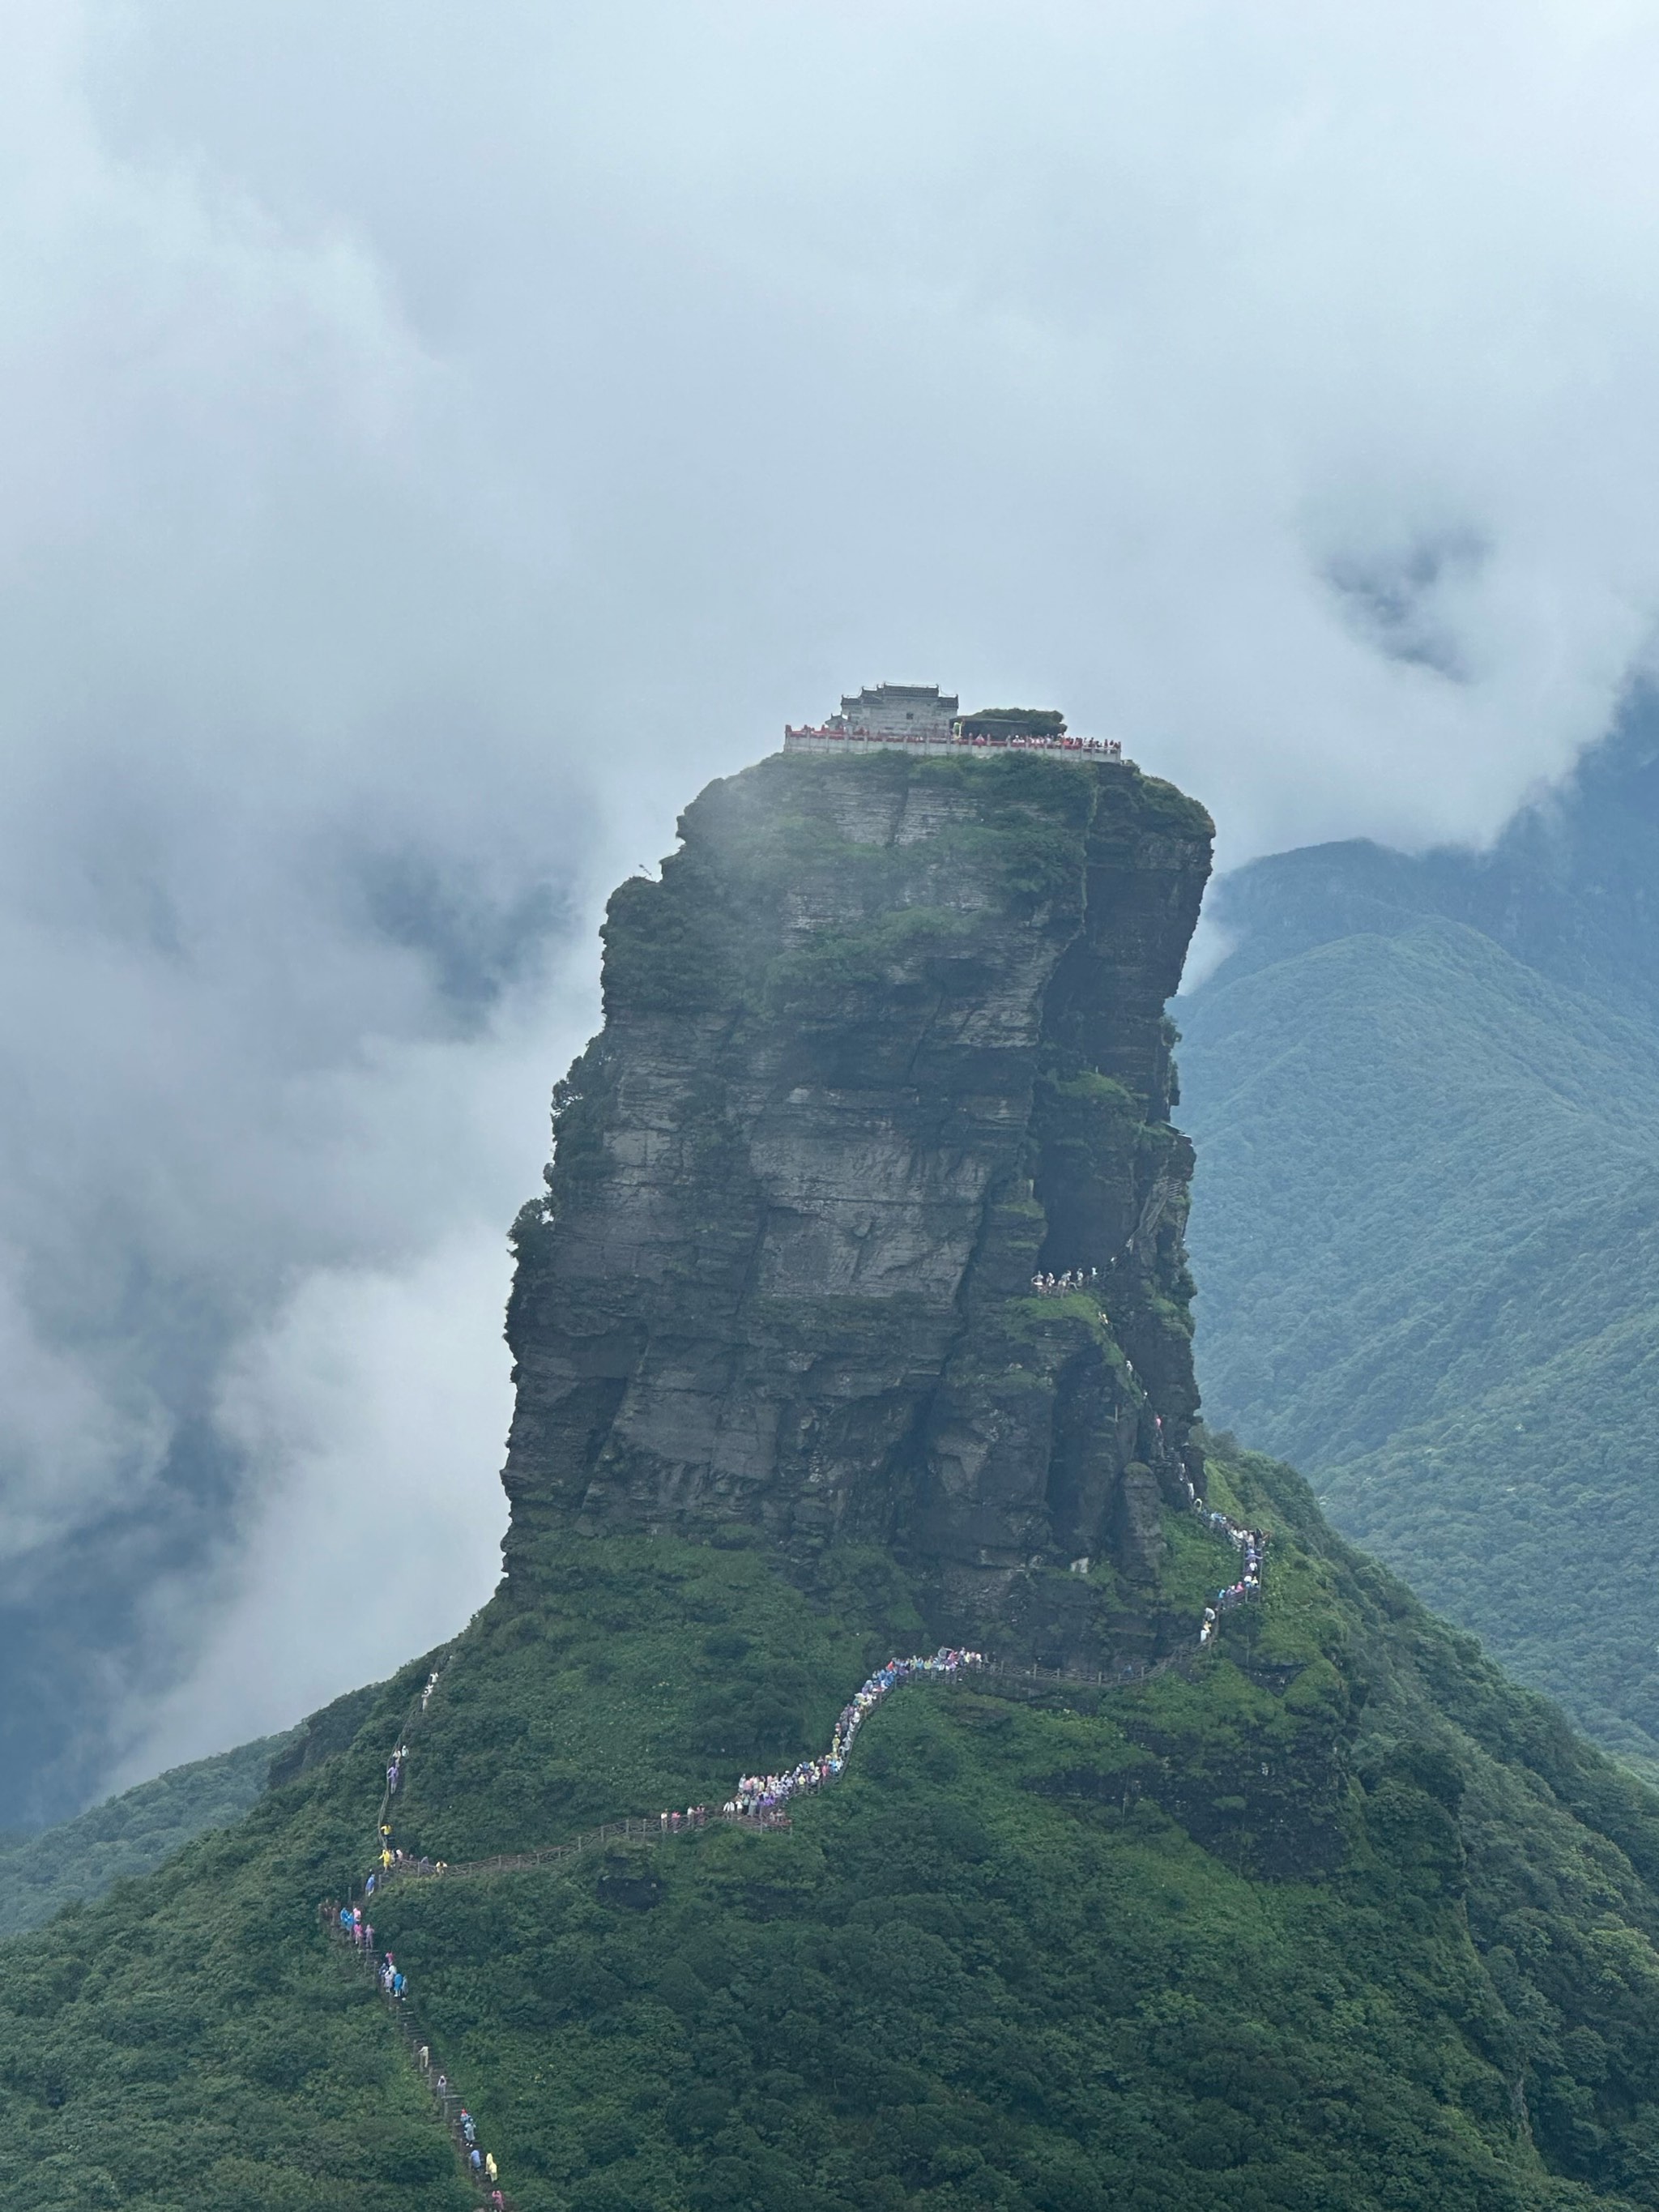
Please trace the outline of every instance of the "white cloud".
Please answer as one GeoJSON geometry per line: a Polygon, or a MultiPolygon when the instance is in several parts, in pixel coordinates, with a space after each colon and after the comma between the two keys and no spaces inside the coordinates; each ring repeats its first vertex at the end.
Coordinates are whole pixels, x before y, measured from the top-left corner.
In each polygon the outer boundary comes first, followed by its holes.
{"type": "Polygon", "coordinates": [[[163,1455],[168,1430],[164,1413],[137,1377],[118,1372],[106,1376],[42,1339],[17,1281],[19,1254],[0,1255],[0,1401],[6,1408],[5,1431],[0,1445],[0,1572],[70,1533],[86,1516],[108,1510],[122,1496],[143,1491],[163,1455]]]}
{"type": "Polygon", "coordinates": [[[1180,989],[1184,995],[1195,992],[1237,947],[1238,939],[1206,913],[1201,914],[1193,936],[1182,971],[1180,989]]]}
{"type": "Polygon", "coordinates": [[[775,724],[863,676],[933,673],[979,696],[1056,696],[1212,799],[1234,857],[1293,838],[1364,830],[1408,838],[1488,832],[1518,793],[1597,732],[1651,630],[1659,565],[1645,501],[1656,440],[1648,396],[1656,311],[1647,246],[1659,183],[1648,124],[1659,55],[1654,8],[1375,8],[942,4],[498,9],[485,26],[417,8],[348,24],[317,6],[222,13],[173,0],[123,54],[119,127],[135,145],[186,144],[298,220],[347,208],[428,343],[465,383],[488,446],[559,510],[568,598],[557,623],[561,690],[636,709],[629,750],[668,775],[744,757],[775,724]],[[1393,626],[1366,620],[1352,578],[1407,606],[1393,626]]]}
{"type": "Polygon", "coordinates": [[[219,1419],[246,1455],[250,1476],[212,1569],[158,1584],[149,1601],[155,1643],[178,1650],[189,1671],[157,1700],[144,1695],[126,1706],[117,1725],[135,1732],[115,1786],[258,1734],[273,1732],[358,1683],[383,1678],[410,1656],[448,1637],[489,1595],[498,1575],[506,1508],[495,1472],[510,1412],[507,1354],[487,1319],[504,1306],[508,1273],[505,1241],[496,1222],[459,1225],[400,1274],[352,1268],[311,1273],[287,1304],[240,1346],[221,1384],[219,1419]],[[205,1616],[210,1626],[199,1644],[179,1634],[183,1623],[205,1616]]]}
{"type": "MultiPolygon", "coordinates": [[[[535,1185],[545,1094],[579,1029],[550,954],[587,937],[603,887],[665,846],[678,806],[848,685],[884,676],[1064,707],[1212,805],[1231,858],[1321,836],[1479,836],[1601,728],[1652,642],[1659,566],[1654,519],[1659,5],[1088,4],[1078,0],[726,0],[706,5],[332,8],[318,0],[8,0],[0,18],[0,1137],[16,1165],[0,1190],[0,1352],[26,1408],[0,1486],[17,1571],[0,1585],[0,1658],[63,1631],[59,1671],[0,1717],[0,1765],[34,1780],[0,1817],[63,1804],[98,1780],[119,1680],[168,1699],[156,1745],[264,1723],[362,1661],[355,1626],[321,1609],[302,1658],[266,1649],[253,1560],[284,1560],[282,1516],[330,1455],[245,1420],[246,1376],[302,1356],[311,1300],[360,1300],[374,1343],[453,1289],[450,1326],[423,1336],[456,1413],[456,1498],[489,1496],[500,1430],[476,1363],[494,1356],[499,1281],[432,1267],[535,1185]],[[213,1561],[217,1609],[169,1598],[213,1561]]],[[[305,1396],[380,1466],[400,1420],[389,1354],[305,1396]]]]}

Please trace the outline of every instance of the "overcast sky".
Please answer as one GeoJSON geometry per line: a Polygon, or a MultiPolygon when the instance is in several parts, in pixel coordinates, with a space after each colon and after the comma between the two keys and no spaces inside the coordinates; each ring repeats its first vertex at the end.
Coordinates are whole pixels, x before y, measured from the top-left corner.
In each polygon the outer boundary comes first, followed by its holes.
{"type": "Polygon", "coordinates": [[[1053,703],[1210,803],[1231,859],[1325,836],[1479,838],[1598,734],[1650,652],[1658,594],[1659,5],[939,1],[450,4],[330,0],[0,1],[0,1823],[54,1815],[115,1781],[272,1728],[455,1629],[492,1587],[502,1525],[504,1227],[540,1176],[549,1091],[594,1018],[597,912],[611,882],[665,850],[685,800],[863,681],[939,681],[969,703],[1053,703]]]}

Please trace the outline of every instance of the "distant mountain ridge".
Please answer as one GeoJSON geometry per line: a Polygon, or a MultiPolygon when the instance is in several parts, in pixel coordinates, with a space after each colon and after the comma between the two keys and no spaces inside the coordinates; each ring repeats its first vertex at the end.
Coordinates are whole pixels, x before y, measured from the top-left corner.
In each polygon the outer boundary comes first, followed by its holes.
{"type": "Polygon", "coordinates": [[[1644,691],[1631,701],[1615,731],[1586,754],[1565,786],[1522,805],[1487,852],[1450,847],[1409,855],[1362,839],[1303,848],[1250,862],[1212,885],[1206,915],[1232,939],[1232,948],[1209,981],[1224,983],[1325,943],[1366,933],[1391,935],[1431,916],[1465,923],[1551,980],[1635,1015],[1659,1019],[1659,695],[1644,691]]]}
{"type": "Polygon", "coordinates": [[[1645,701],[1559,794],[1522,811],[1490,852],[1404,855],[1362,843],[1311,848],[1257,862],[1218,885],[1212,913],[1237,946],[1212,977],[1181,1005],[1182,1112],[1198,1149],[1191,1240],[1199,1283],[1197,1354],[1207,1415],[1304,1466],[1334,1520],[1615,1749],[1648,1761],[1659,1756],[1659,725],[1645,701]]]}
{"type": "Polygon", "coordinates": [[[39,1926],[66,1905],[96,1898],[118,1880],[146,1874],[210,1828],[231,1826],[242,1819],[267,1786],[273,1759],[293,1739],[279,1734],[170,1771],[89,1808],[77,1817],[28,1836],[0,1838],[0,1937],[39,1926]]]}

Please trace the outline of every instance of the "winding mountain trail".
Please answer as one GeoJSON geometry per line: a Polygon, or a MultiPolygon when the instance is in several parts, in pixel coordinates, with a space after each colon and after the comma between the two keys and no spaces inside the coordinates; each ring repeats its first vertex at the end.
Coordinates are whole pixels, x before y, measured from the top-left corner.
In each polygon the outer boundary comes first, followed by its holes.
{"type": "Polygon", "coordinates": [[[975,1651],[945,1646],[931,1655],[890,1659],[862,1685],[839,1716],[828,1752],[780,1774],[741,1777],[732,1797],[717,1808],[700,1807],[607,1823],[553,1846],[459,1863],[413,1857],[392,1847],[390,1816],[409,1755],[409,1741],[441,1681],[442,1662],[411,1702],[390,1759],[376,1822],[376,1865],[344,1905],[325,1903],[319,1911],[336,1946],[358,1970],[372,1977],[435,2101],[469,2183],[490,2191],[483,2197],[483,2212],[514,2212],[498,2176],[482,2174],[473,2160],[487,2158],[470,2114],[420,2027],[405,1979],[389,1953],[376,1949],[368,1912],[374,1899],[393,1883],[503,1874],[574,1864],[591,1854],[623,1842],[653,1846],[723,1827],[763,1832],[791,1827],[788,1804],[839,1778],[864,1719],[896,1689],[918,1680],[1023,1698],[1052,1687],[1117,1688],[1138,1685],[1171,1671],[1188,1672],[1214,1641],[1223,1612],[1261,1595],[1267,1538],[1194,1500],[1192,1510],[1217,1533],[1226,1534],[1241,1553],[1243,1573],[1207,1607],[1195,1643],[1153,1662],[1129,1662],[1113,1672],[1051,1669],[995,1662],[975,1651]]]}

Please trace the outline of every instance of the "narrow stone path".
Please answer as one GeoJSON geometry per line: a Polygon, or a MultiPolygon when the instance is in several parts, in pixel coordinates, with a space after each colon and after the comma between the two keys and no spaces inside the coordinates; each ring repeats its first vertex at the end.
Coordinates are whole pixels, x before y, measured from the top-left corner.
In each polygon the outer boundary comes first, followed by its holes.
{"type": "MultiPolygon", "coordinates": [[[[429,2041],[408,2005],[390,1998],[381,1988],[380,1993],[394,2027],[436,2105],[468,2186],[482,2187],[481,2212],[514,2212],[514,2199],[499,2184],[479,2183],[469,2163],[471,2148],[461,2130],[467,2107],[450,2082],[441,2059],[433,2053],[429,2041]]],[[[366,1975],[379,1989],[383,1955],[354,1943],[326,1905],[321,1911],[331,1918],[330,1932],[348,1967],[366,1975]]]]}
{"type": "MultiPolygon", "coordinates": [[[[764,1832],[792,1826],[787,1805],[840,1776],[862,1721],[896,1688],[919,1680],[1022,1698],[1054,1686],[1127,1687],[1176,1669],[1187,1672],[1215,1640],[1222,1613],[1261,1596],[1267,1538],[1194,1499],[1191,1510],[1215,1533],[1225,1534],[1241,1554],[1242,1575],[1206,1607],[1195,1644],[1158,1661],[1127,1662],[1114,1671],[1061,1670],[994,1662],[978,1653],[945,1646],[933,1654],[890,1660],[863,1684],[839,1716],[829,1752],[779,1775],[744,1777],[725,1805],[607,1823],[549,1848],[453,1863],[410,1856],[393,1849],[390,1814],[404,1777],[409,1737],[441,1683],[441,1664],[411,1703],[390,1760],[376,1822],[377,1865],[343,1906],[330,1902],[319,1909],[332,1940],[351,1965],[372,1978],[437,2105],[469,2184],[478,2186],[465,2128],[471,2117],[420,2027],[406,1987],[392,1985],[392,1956],[374,1948],[368,1915],[374,1898],[394,1882],[510,1873],[568,1864],[620,1842],[653,1845],[724,1827],[764,1832]]],[[[513,2201],[497,2179],[482,2199],[482,2212],[514,2212],[513,2201]]]]}

